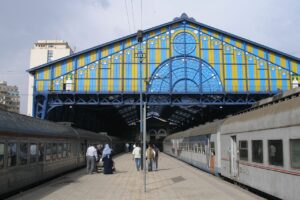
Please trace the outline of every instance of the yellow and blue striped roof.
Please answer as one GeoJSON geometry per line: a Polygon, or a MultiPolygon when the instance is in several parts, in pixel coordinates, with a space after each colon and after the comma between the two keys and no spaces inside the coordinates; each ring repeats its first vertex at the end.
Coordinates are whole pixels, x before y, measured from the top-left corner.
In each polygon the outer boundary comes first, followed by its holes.
{"type": "MultiPolygon", "coordinates": [[[[180,57],[180,49],[181,47],[179,35],[185,34],[193,42],[185,44],[192,49],[188,56],[192,58],[198,58],[207,64],[207,69],[212,68],[219,78],[225,91],[232,92],[247,92],[251,91],[262,92],[274,92],[279,89],[286,90],[291,88],[291,80],[300,74],[300,59],[279,51],[212,27],[195,21],[183,14],[180,18],[176,18],[172,21],[150,29],[143,31],[144,35],[142,49],[146,56],[143,66],[143,78],[150,80],[157,71],[162,67],[167,64],[170,59],[176,62],[176,58],[180,57]]],[[[137,34],[131,34],[131,35],[97,46],[48,63],[30,69],[27,71],[35,76],[35,88],[37,92],[56,91],[63,90],[63,86],[70,78],[73,82],[73,86],[72,91],[79,92],[137,92],[139,88],[139,80],[140,69],[138,66],[138,59],[136,56],[138,48],[137,34]]],[[[145,85],[143,85],[143,90],[146,90],[145,85]]]]}

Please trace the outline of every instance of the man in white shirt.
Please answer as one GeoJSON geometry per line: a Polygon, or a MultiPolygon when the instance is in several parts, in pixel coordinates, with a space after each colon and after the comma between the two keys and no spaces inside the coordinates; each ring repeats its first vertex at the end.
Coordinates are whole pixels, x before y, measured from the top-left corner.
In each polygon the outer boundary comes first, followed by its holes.
{"type": "Polygon", "coordinates": [[[140,148],[138,143],[135,148],[134,148],[132,153],[133,155],[134,161],[135,159],[136,167],[137,171],[139,171],[141,166],[141,146],[140,148]]]}
{"type": "Polygon", "coordinates": [[[91,173],[92,174],[95,169],[94,170],[95,164],[95,163],[98,157],[96,148],[94,146],[90,145],[87,150],[86,154],[87,162],[87,173],[91,173]]]}

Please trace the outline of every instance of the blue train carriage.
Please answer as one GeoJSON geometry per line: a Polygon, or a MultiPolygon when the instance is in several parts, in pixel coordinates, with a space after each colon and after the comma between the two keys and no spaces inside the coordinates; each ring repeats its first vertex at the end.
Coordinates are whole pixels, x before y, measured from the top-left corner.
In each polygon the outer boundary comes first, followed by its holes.
{"type": "Polygon", "coordinates": [[[218,120],[213,122],[212,122],[184,131],[168,136],[164,141],[164,152],[186,162],[203,170],[213,174],[218,175],[220,171],[220,162],[221,164],[220,155],[220,134],[219,129],[224,120],[218,120]]]}
{"type": "Polygon", "coordinates": [[[299,199],[300,193],[299,187],[300,183],[300,99],[299,95],[300,91],[299,88],[273,98],[264,100],[257,104],[258,106],[253,108],[248,111],[226,119],[220,130],[221,132],[221,174],[226,177],[235,181],[282,199],[299,199]]]}

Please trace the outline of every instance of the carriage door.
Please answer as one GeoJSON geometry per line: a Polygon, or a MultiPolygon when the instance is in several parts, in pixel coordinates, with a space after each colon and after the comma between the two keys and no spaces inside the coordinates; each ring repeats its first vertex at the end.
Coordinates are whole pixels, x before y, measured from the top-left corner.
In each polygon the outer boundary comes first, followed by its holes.
{"type": "Polygon", "coordinates": [[[231,158],[230,162],[232,163],[230,163],[231,169],[231,174],[233,177],[237,177],[238,176],[238,172],[237,157],[237,149],[236,136],[231,136],[231,158]]]}

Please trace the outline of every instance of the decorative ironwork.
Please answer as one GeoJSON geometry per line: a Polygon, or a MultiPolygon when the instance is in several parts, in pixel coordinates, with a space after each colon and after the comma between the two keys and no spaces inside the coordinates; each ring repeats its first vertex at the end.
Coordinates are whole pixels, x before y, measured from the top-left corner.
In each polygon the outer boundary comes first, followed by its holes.
{"type": "Polygon", "coordinates": [[[173,43],[175,51],[180,54],[189,54],[193,52],[195,50],[196,46],[196,42],[194,36],[186,32],[182,32],[175,36],[173,43]]]}
{"type": "Polygon", "coordinates": [[[210,65],[203,61],[197,58],[193,57],[177,56],[179,57],[172,58],[161,64],[154,72],[149,82],[149,93],[204,93],[202,92],[218,93],[223,92],[223,89],[220,78],[214,69],[210,65]]]}

